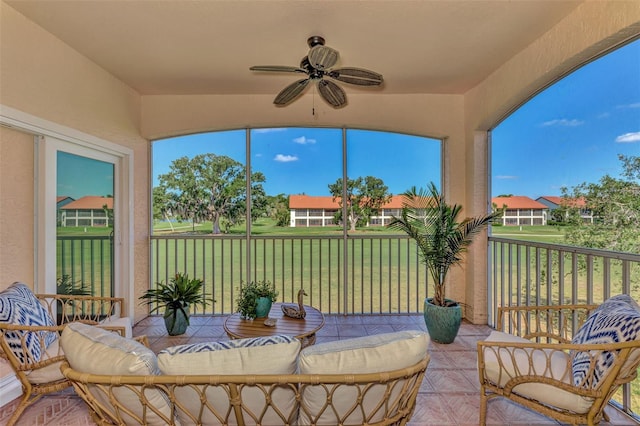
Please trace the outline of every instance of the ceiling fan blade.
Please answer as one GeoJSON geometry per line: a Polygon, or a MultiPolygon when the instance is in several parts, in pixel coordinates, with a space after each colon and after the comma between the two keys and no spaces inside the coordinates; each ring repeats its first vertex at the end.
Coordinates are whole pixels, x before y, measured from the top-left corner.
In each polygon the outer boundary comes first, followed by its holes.
{"type": "Polygon", "coordinates": [[[346,94],[343,89],[336,84],[330,81],[324,80],[318,80],[318,89],[319,93],[323,99],[335,108],[339,108],[345,106],[347,102],[346,98],[346,94]]]}
{"type": "Polygon", "coordinates": [[[322,45],[316,45],[310,49],[308,56],[309,61],[312,66],[317,69],[327,69],[333,66],[337,63],[339,56],[339,52],[329,47],[322,45]]]}
{"type": "Polygon", "coordinates": [[[303,79],[295,82],[291,84],[286,87],[278,94],[273,103],[279,106],[285,106],[294,101],[303,91],[309,83],[310,79],[303,79]]]}
{"type": "Polygon", "coordinates": [[[250,67],[250,70],[255,71],[281,72],[295,72],[306,73],[306,70],[298,67],[289,66],[267,65],[263,65],[259,66],[254,66],[250,67]]]}
{"type": "Polygon", "coordinates": [[[382,75],[369,70],[358,68],[338,68],[325,73],[325,75],[340,81],[351,84],[363,86],[373,86],[380,85],[383,81],[383,77],[382,75]]]}

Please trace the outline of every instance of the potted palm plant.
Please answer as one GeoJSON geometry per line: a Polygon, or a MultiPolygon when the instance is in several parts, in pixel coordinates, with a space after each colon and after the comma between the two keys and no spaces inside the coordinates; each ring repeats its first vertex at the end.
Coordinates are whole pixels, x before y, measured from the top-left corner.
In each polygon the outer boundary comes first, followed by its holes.
{"type": "Polygon", "coordinates": [[[188,274],[177,273],[170,279],[168,285],[163,282],[157,283],[157,288],[147,290],[140,298],[144,304],[153,305],[151,313],[164,308],[164,321],[168,334],[173,336],[184,334],[189,324],[189,309],[190,305],[200,304],[206,307],[209,301],[216,302],[208,297],[203,289],[204,281],[198,278],[189,279],[188,274]]]}
{"type": "Polygon", "coordinates": [[[424,316],[426,325],[432,340],[441,343],[452,343],[458,332],[462,318],[460,303],[445,297],[445,286],[447,275],[451,267],[460,264],[467,249],[477,234],[501,215],[501,211],[477,217],[470,217],[460,221],[459,216],[463,206],[455,204],[451,205],[447,204],[444,197],[432,181],[426,189],[413,187],[403,194],[403,204],[400,217],[393,217],[387,227],[405,232],[415,242],[422,262],[426,267],[434,285],[434,297],[426,298],[424,304],[424,316]]]}

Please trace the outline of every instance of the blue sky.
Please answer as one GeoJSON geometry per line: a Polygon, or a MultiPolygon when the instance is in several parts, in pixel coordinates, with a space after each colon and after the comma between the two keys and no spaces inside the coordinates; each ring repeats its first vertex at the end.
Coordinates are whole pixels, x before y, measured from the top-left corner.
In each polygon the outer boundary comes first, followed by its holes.
{"type": "Polygon", "coordinates": [[[531,100],[496,127],[492,133],[492,192],[494,196],[503,194],[524,195],[534,198],[545,195],[561,195],[561,187],[572,187],[584,182],[597,182],[605,173],[618,178],[621,171],[621,163],[618,159],[618,154],[640,156],[640,39],[582,67],[531,100]]]}
{"type": "Polygon", "coordinates": [[[113,187],[114,181],[114,169],[113,164],[108,163],[59,151],[57,157],[57,196],[68,196],[74,199],[78,199],[88,195],[100,196],[113,195],[114,191],[113,187]]]}
{"type": "MultiPolygon", "coordinates": [[[[323,128],[277,128],[273,129],[254,129],[251,133],[252,170],[262,172],[267,179],[263,185],[268,195],[285,194],[330,195],[328,186],[342,176],[342,130],[323,128]]],[[[413,185],[424,186],[431,180],[439,183],[440,173],[441,143],[437,140],[416,136],[359,130],[348,130],[347,170],[350,178],[373,176],[381,178],[391,193],[399,194],[413,185]]],[[[171,161],[180,156],[192,157],[200,153],[209,152],[230,157],[242,163],[246,164],[245,130],[208,133],[161,140],[153,144],[153,186],[158,184],[157,175],[168,172],[171,161]]]]}

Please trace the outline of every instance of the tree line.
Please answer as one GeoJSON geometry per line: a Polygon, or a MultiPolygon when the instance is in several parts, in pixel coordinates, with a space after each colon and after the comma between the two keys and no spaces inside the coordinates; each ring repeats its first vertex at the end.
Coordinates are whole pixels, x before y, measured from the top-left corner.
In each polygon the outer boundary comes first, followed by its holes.
{"type": "MultiPolygon", "coordinates": [[[[193,158],[181,157],[171,162],[168,173],[158,175],[159,185],[153,188],[153,218],[163,220],[176,220],[180,222],[191,222],[194,231],[195,225],[209,220],[213,224],[212,233],[228,232],[231,227],[242,223],[246,220],[247,197],[246,169],[243,164],[229,157],[210,153],[197,155],[193,158]]],[[[389,201],[392,195],[382,180],[372,176],[347,179],[346,188],[346,203],[347,218],[351,231],[367,222],[381,206],[389,201]]],[[[270,196],[266,194],[263,185],[266,179],[263,173],[255,172],[251,174],[251,220],[255,221],[259,217],[272,217],[278,226],[289,226],[289,213],[288,196],[281,194],[270,196]]],[[[329,192],[340,207],[334,218],[336,224],[342,223],[343,189],[343,180],[339,177],[334,183],[328,185],[329,192]]]]}
{"type": "MultiPolygon", "coordinates": [[[[213,222],[213,234],[228,232],[231,227],[242,223],[246,220],[247,198],[246,168],[243,164],[228,157],[209,153],[198,155],[192,158],[182,157],[173,161],[168,172],[159,176],[159,185],[153,188],[153,219],[188,221],[193,225],[207,221],[213,222]]],[[[620,178],[605,175],[597,182],[580,184],[572,188],[562,188],[562,196],[565,201],[553,214],[555,222],[566,226],[566,242],[572,245],[636,253],[640,253],[640,157],[619,155],[623,170],[620,178]],[[596,221],[592,224],[585,223],[580,216],[581,207],[590,210],[596,221]],[[575,204],[576,199],[583,199],[586,203],[582,207],[575,204]]],[[[329,192],[340,207],[334,217],[334,223],[342,224],[343,201],[346,204],[347,222],[352,232],[358,226],[363,226],[392,196],[382,179],[370,176],[347,179],[345,202],[343,198],[343,179],[339,178],[333,183],[328,185],[329,192]]],[[[290,218],[288,196],[284,194],[270,196],[266,194],[263,185],[266,179],[263,173],[255,172],[251,174],[251,221],[261,217],[270,217],[280,226],[288,226],[290,218]]]]}

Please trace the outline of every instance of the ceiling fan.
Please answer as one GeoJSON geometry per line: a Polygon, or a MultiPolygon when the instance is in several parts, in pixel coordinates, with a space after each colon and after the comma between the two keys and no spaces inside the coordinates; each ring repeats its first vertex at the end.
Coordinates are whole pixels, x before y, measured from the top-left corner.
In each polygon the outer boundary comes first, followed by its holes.
{"type": "Polygon", "coordinates": [[[382,75],[366,69],[349,67],[330,69],[338,62],[339,52],[327,46],[323,37],[313,36],[306,40],[310,48],[308,55],[303,58],[299,67],[290,66],[264,65],[249,67],[253,71],[287,72],[307,74],[307,78],[299,80],[285,87],[275,98],[274,104],[278,106],[286,106],[299,97],[311,81],[316,82],[320,96],[334,108],[341,108],[347,104],[346,94],[342,88],[332,81],[324,78],[327,77],[345,83],[362,86],[379,86],[383,81],[382,75]]]}

